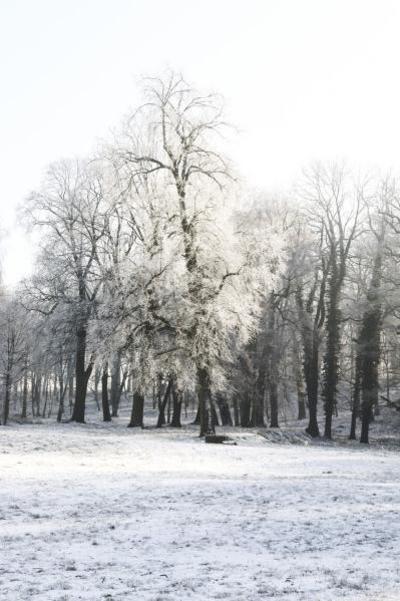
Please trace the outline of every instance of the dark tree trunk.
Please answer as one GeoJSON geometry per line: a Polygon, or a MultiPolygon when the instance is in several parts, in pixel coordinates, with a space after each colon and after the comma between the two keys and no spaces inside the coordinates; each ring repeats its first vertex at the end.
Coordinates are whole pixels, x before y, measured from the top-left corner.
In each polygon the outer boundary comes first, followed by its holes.
{"type": "Polygon", "coordinates": [[[87,368],[85,370],[86,342],[87,334],[86,325],[79,328],[77,332],[76,354],[75,377],[75,401],[71,420],[80,423],[85,423],[85,405],[88,381],[93,367],[93,360],[91,359],[87,368]]]}
{"type": "Polygon", "coordinates": [[[265,396],[266,380],[266,371],[267,363],[265,354],[267,350],[263,349],[260,360],[257,377],[255,385],[255,391],[252,405],[251,424],[254,427],[266,427],[265,420],[265,404],[264,400],[265,396]]]}
{"type": "Polygon", "coordinates": [[[64,383],[63,375],[59,375],[59,405],[57,415],[57,422],[61,422],[63,414],[64,414],[64,401],[67,388],[67,382],[64,383]]]}
{"type": "Polygon", "coordinates": [[[243,427],[251,427],[252,425],[250,418],[251,412],[251,403],[249,395],[246,392],[245,397],[241,398],[239,407],[240,411],[240,425],[243,427]]]}
{"type": "Polygon", "coordinates": [[[171,392],[172,382],[172,378],[169,378],[167,386],[165,391],[164,396],[159,406],[159,413],[156,427],[161,428],[165,423],[165,409],[171,392]]]}
{"type": "Polygon", "coordinates": [[[294,352],[293,354],[294,368],[294,374],[296,383],[297,399],[297,407],[298,411],[297,420],[304,420],[306,417],[306,408],[305,395],[304,384],[300,365],[299,360],[298,354],[294,352]]]}
{"type": "Polygon", "coordinates": [[[86,344],[86,328],[81,328],[77,331],[76,354],[75,377],[76,380],[75,399],[73,412],[71,420],[84,424],[85,419],[85,409],[86,389],[85,366],[86,344]]]}
{"type": "Polygon", "coordinates": [[[234,426],[236,427],[240,426],[240,420],[239,405],[237,395],[236,397],[236,393],[233,397],[233,402],[232,400],[233,406],[234,422],[234,426]]]}
{"type": "Polygon", "coordinates": [[[325,418],[324,438],[332,439],[332,419],[336,404],[336,398],[338,378],[338,361],[340,337],[340,323],[339,294],[340,284],[338,280],[337,267],[333,264],[329,285],[328,313],[326,325],[327,333],[326,350],[324,358],[324,382],[323,391],[325,418]]]}
{"type": "Polygon", "coordinates": [[[373,422],[373,407],[377,404],[379,385],[378,371],[380,351],[380,341],[381,315],[380,308],[376,308],[369,312],[364,316],[363,331],[360,340],[362,358],[361,367],[361,393],[362,397],[361,412],[362,417],[360,442],[369,444],[369,427],[372,420],[373,422]]]}
{"type": "Polygon", "coordinates": [[[170,394],[168,398],[167,405],[167,424],[170,424],[171,418],[171,411],[172,403],[171,405],[172,394],[170,394]]]}
{"type": "Polygon", "coordinates": [[[41,376],[34,374],[32,376],[32,388],[31,392],[32,408],[32,416],[39,416],[40,414],[41,387],[41,376]]]}
{"type": "Polygon", "coordinates": [[[355,363],[355,371],[353,389],[351,424],[349,439],[354,441],[356,438],[356,429],[357,419],[359,415],[360,409],[360,392],[361,370],[361,354],[357,348],[355,363]]]}
{"type": "Polygon", "coordinates": [[[59,394],[60,396],[59,401],[59,405],[57,415],[57,422],[60,423],[62,419],[62,416],[64,412],[64,391],[62,390],[62,386],[60,381],[60,390],[59,394]]]}
{"type": "Polygon", "coordinates": [[[232,418],[228,402],[226,398],[220,394],[216,394],[216,402],[218,406],[221,418],[221,422],[222,426],[232,426],[233,424],[232,418]]]}
{"type": "Polygon", "coordinates": [[[172,387],[173,407],[171,427],[181,427],[181,413],[183,398],[182,391],[176,389],[176,387],[173,383],[172,387]]]}
{"type": "Polygon", "coordinates": [[[208,370],[204,367],[198,367],[197,372],[198,398],[200,423],[200,438],[208,434],[215,434],[215,424],[211,418],[210,405],[210,392],[209,385],[210,387],[208,370]]]}
{"type": "Polygon", "coordinates": [[[159,413],[158,419],[158,423],[160,423],[160,427],[164,425],[165,425],[165,409],[166,408],[162,409],[163,397],[164,399],[163,391],[165,394],[165,390],[163,382],[163,378],[162,374],[159,374],[157,380],[157,405],[159,413]]]}
{"type": "Polygon", "coordinates": [[[71,417],[73,409],[74,389],[74,383],[73,362],[73,357],[71,357],[68,363],[67,378],[68,376],[68,399],[69,411],[71,417]]]}
{"type": "Polygon", "coordinates": [[[306,408],[304,391],[300,393],[298,390],[298,415],[297,420],[302,420],[306,419],[306,408]]]}
{"type": "Polygon", "coordinates": [[[306,431],[310,436],[315,438],[320,436],[319,428],[317,418],[319,378],[319,360],[320,332],[325,320],[325,300],[327,269],[327,265],[323,262],[320,270],[316,273],[313,284],[305,302],[304,303],[302,287],[300,285],[296,291],[296,303],[298,307],[301,326],[301,332],[303,351],[303,362],[304,378],[306,386],[307,402],[309,413],[309,421],[306,431]],[[315,310],[313,308],[315,304],[316,296],[317,300],[315,310]],[[322,279],[319,279],[319,273],[322,279]],[[317,296],[318,287],[319,291],[317,296]]]}
{"type": "Polygon", "coordinates": [[[381,350],[380,345],[380,341],[382,325],[382,316],[380,290],[382,263],[382,256],[380,248],[375,258],[373,272],[370,286],[367,295],[368,307],[364,313],[359,342],[359,347],[361,355],[361,388],[362,404],[361,409],[362,419],[360,443],[369,444],[369,428],[370,424],[373,419],[373,409],[376,405],[378,401],[379,385],[379,366],[381,350]]]}
{"type": "Polygon", "coordinates": [[[16,414],[17,410],[17,405],[19,396],[18,383],[14,383],[12,389],[13,409],[14,414],[16,414]]]}
{"type": "Polygon", "coordinates": [[[109,378],[108,369],[108,363],[105,363],[103,368],[101,380],[102,402],[103,422],[110,422],[111,418],[109,402],[108,395],[108,376],[109,378]]]}
{"type": "Polygon", "coordinates": [[[31,403],[32,413],[32,417],[35,417],[35,399],[36,381],[36,377],[34,373],[32,371],[31,373],[31,403]]]}
{"type": "Polygon", "coordinates": [[[362,412],[361,423],[361,428],[360,443],[369,444],[369,427],[371,419],[372,411],[372,407],[367,403],[362,412]]]}
{"type": "Polygon", "coordinates": [[[48,401],[49,391],[49,382],[47,378],[46,377],[44,384],[45,399],[43,408],[42,413],[42,417],[44,418],[46,414],[47,405],[48,401]]]}
{"type": "Polygon", "coordinates": [[[9,415],[10,402],[11,390],[12,381],[11,379],[11,375],[9,371],[7,371],[5,379],[5,397],[3,409],[3,425],[6,425],[8,421],[9,415]]]}
{"type": "Polygon", "coordinates": [[[313,437],[318,437],[320,436],[317,418],[318,395],[319,375],[319,359],[318,344],[314,341],[312,346],[305,354],[305,369],[304,367],[307,393],[308,406],[309,412],[309,422],[306,430],[309,435],[313,437]]]}
{"type": "Polygon", "coordinates": [[[52,391],[51,389],[50,401],[48,410],[47,414],[47,418],[49,418],[52,416],[54,401],[58,393],[57,384],[57,378],[55,378],[53,384],[52,391]]]}
{"type": "Polygon", "coordinates": [[[112,416],[117,418],[119,408],[120,392],[119,394],[121,379],[121,350],[115,353],[112,367],[111,382],[111,396],[112,416]]]}
{"type": "Polygon", "coordinates": [[[268,380],[270,415],[270,427],[275,428],[279,428],[278,409],[278,377],[279,363],[280,359],[278,333],[276,319],[276,310],[273,297],[271,297],[268,320],[268,342],[267,346],[268,368],[268,380]]]}
{"type": "Polygon", "coordinates": [[[21,418],[24,419],[27,417],[27,410],[28,388],[28,375],[27,364],[25,361],[24,368],[23,388],[22,399],[22,405],[21,418]]]}
{"type": "Polygon", "coordinates": [[[131,416],[130,422],[127,427],[139,427],[143,428],[144,404],[144,396],[140,392],[136,391],[133,394],[133,398],[131,416]]]}
{"type": "Polygon", "coordinates": [[[270,383],[269,388],[271,415],[270,427],[275,428],[279,428],[278,417],[278,388],[277,383],[274,377],[270,383]]]}

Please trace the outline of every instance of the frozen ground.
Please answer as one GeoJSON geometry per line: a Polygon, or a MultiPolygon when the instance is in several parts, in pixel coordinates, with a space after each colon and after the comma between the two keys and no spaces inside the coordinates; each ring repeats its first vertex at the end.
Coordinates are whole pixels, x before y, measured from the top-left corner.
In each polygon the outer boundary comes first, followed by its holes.
{"type": "Polygon", "coordinates": [[[310,601],[353,600],[389,601],[400,600],[400,455],[392,450],[273,444],[254,433],[244,432],[237,435],[238,446],[205,445],[196,438],[194,430],[133,431],[114,424],[107,426],[46,425],[11,425],[0,429],[0,600],[12,601],[134,600],[139,601],[209,601],[219,599],[234,601],[282,600],[287,601],[310,601]]]}

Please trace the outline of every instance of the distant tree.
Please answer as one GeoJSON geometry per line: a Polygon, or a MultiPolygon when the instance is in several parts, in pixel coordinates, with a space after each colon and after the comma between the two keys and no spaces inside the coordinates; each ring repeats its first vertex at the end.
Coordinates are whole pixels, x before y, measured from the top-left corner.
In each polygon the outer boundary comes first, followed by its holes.
{"type": "Polygon", "coordinates": [[[373,415],[373,408],[378,405],[379,383],[379,365],[381,357],[381,342],[384,312],[388,304],[388,289],[383,286],[385,264],[387,256],[386,246],[388,235],[388,228],[395,228],[399,206],[397,185],[393,178],[386,178],[378,183],[377,189],[367,204],[368,214],[368,232],[373,241],[370,252],[372,263],[370,278],[367,289],[359,335],[357,342],[357,355],[356,364],[358,371],[356,375],[358,379],[358,393],[361,397],[361,431],[360,442],[369,444],[369,428],[373,415]]]}
{"type": "Polygon", "coordinates": [[[2,424],[6,425],[9,418],[12,387],[22,378],[24,372],[26,356],[26,346],[27,324],[25,311],[12,300],[4,302],[0,309],[0,330],[2,334],[0,338],[0,366],[3,383],[3,392],[4,390],[2,417],[2,424]]]}
{"type": "Polygon", "coordinates": [[[72,417],[72,421],[85,422],[85,403],[88,381],[92,371],[94,362],[94,353],[91,354],[88,362],[86,355],[89,322],[94,310],[98,293],[102,282],[102,274],[98,267],[101,240],[105,236],[108,218],[107,209],[104,203],[107,188],[107,184],[102,170],[92,163],[75,161],[62,161],[51,166],[41,189],[31,194],[26,205],[26,211],[33,226],[40,227],[43,233],[41,240],[41,271],[34,276],[30,285],[30,296],[35,302],[33,306],[40,311],[49,313],[62,304],[68,308],[69,317],[73,317],[76,342],[75,361],[75,400],[72,417]]]}
{"type": "Polygon", "coordinates": [[[339,362],[341,319],[341,296],[346,274],[347,264],[351,247],[358,233],[360,206],[362,191],[359,186],[352,182],[349,174],[344,167],[338,165],[326,166],[317,163],[306,173],[303,191],[305,198],[310,204],[314,226],[324,241],[323,251],[328,269],[325,306],[326,310],[325,328],[326,332],[326,348],[323,361],[323,387],[322,394],[324,399],[325,421],[324,436],[329,439],[332,437],[332,419],[334,410],[336,406],[336,398],[339,375],[339,362]]]}

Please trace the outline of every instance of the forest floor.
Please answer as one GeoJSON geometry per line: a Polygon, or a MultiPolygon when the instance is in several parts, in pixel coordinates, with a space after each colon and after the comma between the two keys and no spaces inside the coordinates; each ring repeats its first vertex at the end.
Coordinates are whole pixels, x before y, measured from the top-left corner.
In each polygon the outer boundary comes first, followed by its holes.
{"type": "Polygon", "coordinates": [[[253,430],[230,431],[238,446],[203,444],[194,428],[133,431],[121,419],[106,425],[94,421],[85,425],[48,423],[1,426],[0,430],[0,599],[10,601],[75,601],[79,600],[192,601],[228,600],[233,601],[330,601],[342,599],[354,601],[400,601],[400,457],[394,447],[304,444],[285,444],[285,435],[272,435],[270,442],[253,430]]]}

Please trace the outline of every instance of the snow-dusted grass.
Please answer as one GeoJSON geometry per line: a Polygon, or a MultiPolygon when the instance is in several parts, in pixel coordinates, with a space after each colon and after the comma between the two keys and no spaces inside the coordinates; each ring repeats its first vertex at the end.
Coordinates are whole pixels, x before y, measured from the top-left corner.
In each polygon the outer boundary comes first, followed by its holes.
{"type": "Polygon", "coordinates": [[[50,601],[101,600],[173,601],[226,599],[232,601],[280,600],[291,601],[326,601],[342,599],[384,601],[400,599],[400,457],[396,452],[372,449],[270,444],[255,433],[237,433],[238,446],[207,445],[196,438],[195,429],[132,431],[120,424],[79,426],[71,424],[44,425],[11,425],[0,429],[0,599],[10,601],[50,601]]]}

